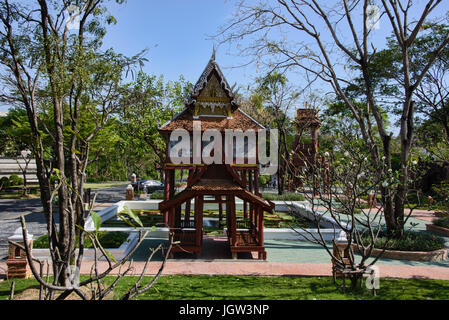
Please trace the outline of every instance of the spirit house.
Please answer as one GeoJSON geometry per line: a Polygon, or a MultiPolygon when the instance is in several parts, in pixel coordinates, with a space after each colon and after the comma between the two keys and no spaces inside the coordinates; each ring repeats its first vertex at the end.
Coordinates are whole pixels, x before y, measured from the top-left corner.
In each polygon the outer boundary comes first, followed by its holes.
{"type": "Polygon", "coordinates": [[[186,251],[198,254],[202,251],[203,228],[203,208],[217,206],[219,223],[226,231],[229,249],[235,260],[238,252],[258,252],[258,259],[266,259],[263,232],[264,224],[263,220],[264,212],[272,212],[274,204],[263,199],[260,194],[258,182],[259,168],[257,132],[266,128],[240,110],[235,96],[216,62],[214,53],[186,102],[185,109],[158,129],[167,142],[167,153],[165,163],[163,167],[165,179],[164,199],[159,205],[159,209],[164,215],[164,221],[174,233],[174,241],[179,241],[180,245],[173,247],[173,252],[186,251]],[[188,172],[187,187],[175,195],[175,175],[181,173],[188,172]],[[173,139],[173,135],[183,136],[188,142],[186,147],[177,149],[178,140],[173,139]],[[243,208],[237,212],[236,205],[237,198],[243,201],[243,208]],[[175,161],[172,156],[182,154],[183,161],[175,161]],[[235,134],[229,138],[229,132],[246,133],[243,135],[235,134]],[[206,150],[210,157],[203,158],[206,150]]]}

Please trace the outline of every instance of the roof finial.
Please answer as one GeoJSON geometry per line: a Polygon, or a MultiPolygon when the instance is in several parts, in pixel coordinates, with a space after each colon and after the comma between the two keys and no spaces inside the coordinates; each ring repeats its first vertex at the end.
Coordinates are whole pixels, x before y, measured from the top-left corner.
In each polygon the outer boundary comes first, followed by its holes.
{"type": "Polygon", "coordinates": [[[215,44],[213,46],[213,50],[211,58],[211,60],[215,61],[215,55],[216,51],[215,44]]]}

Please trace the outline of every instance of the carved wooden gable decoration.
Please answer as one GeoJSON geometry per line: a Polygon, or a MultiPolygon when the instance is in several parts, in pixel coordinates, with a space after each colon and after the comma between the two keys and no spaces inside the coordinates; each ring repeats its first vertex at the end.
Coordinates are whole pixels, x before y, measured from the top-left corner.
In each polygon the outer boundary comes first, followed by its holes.
{"type": "Polygon", "coordinates": [[[193,115],[194,119],[198,119],[202,117],[223,117],[232,118],[232,113],[238,108],[232,89],[227,82],[213,56],[206,67],[195,86],[187,104],[190,110],[193,115]]]}
{"type": "Polygon", "coordinates": [[[203,90],[202,90],[194,104],[194,117],[211,116],[223,116],[230,117],[232,116],[231,107],[231,99],[227,96],[225,92],[221,87],[216,75],[213,74],[203,90]]]}

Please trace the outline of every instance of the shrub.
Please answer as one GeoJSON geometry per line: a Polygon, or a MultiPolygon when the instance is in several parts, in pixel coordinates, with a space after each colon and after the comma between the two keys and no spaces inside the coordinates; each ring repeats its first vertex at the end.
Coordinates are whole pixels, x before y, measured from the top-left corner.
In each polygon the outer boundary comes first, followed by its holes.
{"type": "Polygon", "coordinates": [[[449,218],[447,215],[446,217],[442,217],[437,219],[433,221],[433,224],[444,228],[448,228],[449,230],[449,218]]]}
{"type": "Polygon", "coordinates": [[[432,190],[435,195],[435,200],[439,201],[446,204],[448,207],[449,193],[449,181],[443,181],[438,184],[436,184],[432,186],[432,190]]]}
{"type": "Polygon", "coordinates": [[[10,187],[10,180],[6,177],[2,177],[0,180],[0,191],[9,187],[10,187]]]}
{"type": "Polygon", "coordinates": [[[269,200],[274,201],[278,200],[283,201],[303,201],[306,199],[305,198],[302,194],[294,193],[290,193],[285,193],[284,195],[280,195],[272,193],[263,193],[262,196],[265,200],[269,200]]]}
{"type": "MultiPolygon", "coordinates": [[[[436,250],[444,248],[445,244],[445,240],[441,237],[427,233],[420,232],[414,231],[407,231],[402,238],[398,239],[390,239],[387,244],[387,237],[382,235],[377,238],[375,245],[376,248],[384,248],[386,244],[386,249],[390,250],[407,251],[422,251],[427,252],[436,250]]],[[[367,245],[371,242],[368,235],[362,239],[362,240],[365,245],[367,245]]]]}
{"type": "Polygon", "coordinates": [[[107,232],[100,238],[100,242],[104,248],[117,248],[128,238],[129,234],[125,232],[107,232]]]}
{"type": "Polygon", "coordinates": [[[24,181],[22,177],[21,179],[17,174],[13,174],[9,177],[10,185],[10,186],[14,186],[23,185],[24,181]]]}
{"type": "Polygon", "coordinates": [[[270,182],[271,178],[271,176],[269,175],[260,175],[259,178],[259,182],[260,186],[265,186],[270,182]]]}
{"type": "Polygon", "coordinates": [[[155,191],[157,192],[152,193],[150,197],[150,199],[164,199],[164,192],[159,191],[155,191]]]}

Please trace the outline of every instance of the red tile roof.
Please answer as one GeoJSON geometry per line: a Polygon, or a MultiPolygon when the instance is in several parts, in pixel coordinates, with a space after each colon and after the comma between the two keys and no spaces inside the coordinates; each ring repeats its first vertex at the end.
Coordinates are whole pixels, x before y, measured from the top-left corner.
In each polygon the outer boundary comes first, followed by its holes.
{"type": "Polygon", "coordinates": [[[188,131],[193,131],[193,120],[201,121],[201,127],[202,131],[209,129],[216,129],[223,131],[226,129],[240,129],[244,131],[249,129],[260,130],[265,128],[245,113],[238,109],[233,112],[231,120],[226,117],[213,117],[209,116],[205,117],[201,117],[198,119],[193,119],[192,113],[186,108],[179,114],[170,121],[159,128],[160,133],[167,133],[177,129],[185,129],[188,131]]]}

